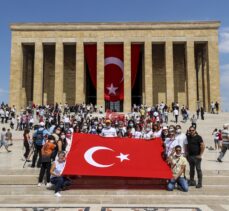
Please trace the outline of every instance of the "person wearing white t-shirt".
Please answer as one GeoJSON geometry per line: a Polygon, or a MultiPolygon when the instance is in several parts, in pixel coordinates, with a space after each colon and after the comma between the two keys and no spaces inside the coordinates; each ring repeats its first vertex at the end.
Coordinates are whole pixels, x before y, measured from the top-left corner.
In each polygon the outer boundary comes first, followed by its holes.
{"type": "Polygon", "coordinates": [[[173,113],[175,117],[175,121],[177,124],[178,120],[179,111],[176,107],[173,112],[173,113]]]}
{"type": "Polygon", "coordinates": [[[162,129],[161,130],[160,126],[161,125],[155,124],[153,126],[153,138],[157,138],[161,137],[162,129]]]}
{"type": "Polygon", "coordinates": [[[178,141],[178,145],[182,146],[181,147],[181,151],[182,149],[181,153],[185,155],[186,155],[187,151],[187,147],[188,141],[187,143],[187,138],[186,134],[182,133],[181,127],[180,125],[176,125],[176,140],[178,141]]]}
{"type": "Polygon", "coordinates": [[[136,125],[136,129],[134,135],[132,136],[136,139],[141,139],[142,138],[142,134],[140,125],[136,125]]]}
{"type": "Polygon", "coordinates": [[[171,131],[170,129],[169,133],[169,137],[165,139],[164,146],[165,144],[165,153],[166,157],[169,157],[174,152],[175,146],[179,145],[178,144],[178,142],[176,138],[175,137],[175,131],[171,131]]]}
{"type": "Polygon", "coordinates": [[[153,132],[150,125],[151,124],[147,125],[142,135],[142,138],[145,139],[152,139],[153,137],[153,132]]]}
{"type": "Polygon", "coordinates": [[[101,134],[100,135],[104,137],[117,137],[117,133],[115,128],[111,127],[111,120],[108,119],[105,121],[106,125],[102,130],[101,134]]]}

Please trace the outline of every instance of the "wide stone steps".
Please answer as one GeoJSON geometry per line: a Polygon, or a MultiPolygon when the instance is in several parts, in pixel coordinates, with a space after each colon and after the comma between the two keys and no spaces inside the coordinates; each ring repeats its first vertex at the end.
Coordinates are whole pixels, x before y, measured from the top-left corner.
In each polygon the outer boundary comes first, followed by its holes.
{"type": "MultiPolygon", "coordinates": [[[[229,185],[218,185],[220,186],[212,185],[205,185],[202,189],[197,189],[194,187],[190,187],[189,192],[185,193],[180,191],[174,191],[172,192],[164,190],[134,189],[105,189],[107,190],[101,189],[71,189],[62,191],[63,196],[80,196],[84,195],[85,197],[90,196],[122,196],[120,195],[127,196],[137,196],[135,195],[144,196],[149,196],[166,195],[170,196],[171,195],[177,196],[190,195],[210,195],[208,196],[215,195],[229,197],[229,185]]],[[[0,185],[0,197],[5,195],[12,196],[42,196],[53,195],[53,189],[47,188],[45,186],[37,187],[37,185],[0,185]]]]}
{"type": "Polygon", "coordinates": [[[87,205],[92,204],[181,204],[204,204],[210,200],[212,205],[219,203],[223,204],[229,201],[229,196],[228,185],[224,187],[214,187],[206,186],[201,189],[197,189],[193,187],[191,187],[189,192],[185,193],[176,190],[172,192],[169,192],[165,190],[94,190],[88,190],[76,189],[72,190],[62,191],[62,198],[56,198],[53,193],[53,190],[47,190],[46,187],[38,187],[34,185],[27,185],[17,186],[13,185],[9,186],[4,186],[0,185],[0,205],[9,204],[54,204],[54,203],[63,205],[66,204],[76,204],[80,205],[87,204],[87,205]]]}
{"type": "MultiPolygon", "coordinates": [[[[0,175],[0,185],[36,185],[38,182],[38,174],[34,174],[30,175],[0,175]]],[[[229,176],[225,175],[205,175],[203,178],[203,184],[206,185],[229,185],[229,176]]],[[[111,184],[112,180],[107,181],[102,179],[100,180],[87,179],[82,177],[75,180],[74,184],[75,188],[80,187],[83,185],[87,186],[87,188],[91,188],[88,186],[93,185],[91,186],[98,184],[102,184],[105,186],[96,186],[99,187],[103,188],[105,187],[109,187],[109,184],[111,184]]],[[[120,180],[115,180],[112,185],[120,185],[121,188],[121,186],[127,184],[120,180]]],[[[142,184],[146,186],[152,184],[158,184],[154,182],[151,183],[146,181],[142,184]]],[[[134,181],[129,181],[128,184],[134,184],[134,181]]]]}

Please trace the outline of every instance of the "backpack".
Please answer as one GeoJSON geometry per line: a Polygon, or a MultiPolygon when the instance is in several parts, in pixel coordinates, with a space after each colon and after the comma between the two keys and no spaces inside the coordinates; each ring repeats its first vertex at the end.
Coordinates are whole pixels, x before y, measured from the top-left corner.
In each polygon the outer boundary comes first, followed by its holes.
{"type": "Polygon", "coordinates": [[[37,130],[37,132],[35,140],[35,144],[39,146],[42,146],[44,137],[43,138],[43,133],[44,129],[42,130],[37,130]]]}

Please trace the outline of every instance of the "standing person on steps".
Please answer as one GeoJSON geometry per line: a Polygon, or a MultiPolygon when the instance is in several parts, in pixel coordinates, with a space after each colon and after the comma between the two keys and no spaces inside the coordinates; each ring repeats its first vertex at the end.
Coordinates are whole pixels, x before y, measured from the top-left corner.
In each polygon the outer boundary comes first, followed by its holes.
{"type": "Polygon", "coordinates": [[[201,188],[202,186],[202,174],[201,165],[202,157],[205,147],[202,137],[197,133],[195,127],[191,126],[189,129],[189,134],[187,135],[187,139],[188,143],[187,148],[188,161],[190,166],[190,175],[189,186],[196,186],[196,188],[201,188]],[[195,173],[195,168],[197,172],[198,181],[197,186],[194,179],[195,173]]]}
{"type": "Polygon", "coordinates": [[[222,158],[223,158],[227,150],[229,150],[229,133],[228,126],[229,128],[229,123],[223,125],[222,136],[222,147],[219,157],[217,159],[218,162],[222,162],[222,158]]]}

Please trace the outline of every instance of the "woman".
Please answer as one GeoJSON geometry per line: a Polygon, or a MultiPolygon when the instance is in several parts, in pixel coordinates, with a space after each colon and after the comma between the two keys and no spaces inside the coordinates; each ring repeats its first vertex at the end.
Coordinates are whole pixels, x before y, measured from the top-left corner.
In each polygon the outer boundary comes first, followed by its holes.
{"type": "Polygon", "coordinates": [[[149,124],[147,124],[144,131],[143,130],[142,138],[145,139],[152,139],[153,137],[153,133],[151,129],[151,125],[149,124]]]}
{"type": "Polygon", "coordinates": [[[156,138],[161,137],[162,129],[161,129],[159,124],[153,124],[152,130],[153,132],[153,137],[156,138]]]}
{"type": "Polygon", "coordinates": [[[67,143],[66,139],[66,135],[65,132],[61,132],[60,137],[61,138],[57,141],[58,151],[58,152],[65,151],[66,151],[67,143]]]}
{"type": "Polygon", "coordinates": [[[58,155],[58,159],[55,161],[54,162],[52,166],[50,171],[51,177],[51,183],[55,185],[55,196],[59,197],[61,196],[60,192],[65,186],[69,186],[70,185],[70,181],[66,178],[61,175],[62,172],[64,168],[66,162],[65,159],[65,152],[60,152],[58,155]]]}
{"type": "Polygon", "coordinates": [[[47,179],[46,180],[47,183],[46,186],[49,187],[51,186],[50,179],[50,175],[51,161],[53,152],[56,147],[56,144],[55,137],[49,134],[47,142],[44,144],[41,150],[41,167],[38,182],[38,187],[40,187],[42,183],[45,172],[46,172],[47,179]]]}
{"type": "Polygon", "coordinates": [[[23,137],[24,141],[23,143],[25,148],[24,158],[25,158],[27,162],[29,161],[28,158],[30,150],[30,141],[29,143],[30,139],[30,133],[29,135],[30,131],[30,130],[26,128],[24,131],[23,137]]]}
{"type": "Polygon", "coordinates": [[[136,128],[134,135],[134,138],[137,139],[141,139],[142,137],[142,131],[140,130],[142,130],[140,125],[138,124],[137,123],[136,128]]]}

